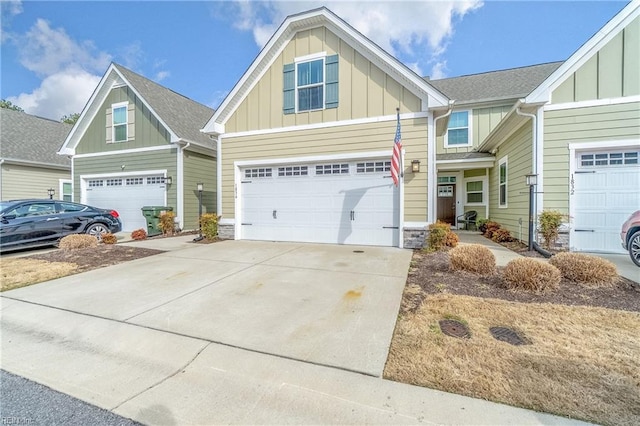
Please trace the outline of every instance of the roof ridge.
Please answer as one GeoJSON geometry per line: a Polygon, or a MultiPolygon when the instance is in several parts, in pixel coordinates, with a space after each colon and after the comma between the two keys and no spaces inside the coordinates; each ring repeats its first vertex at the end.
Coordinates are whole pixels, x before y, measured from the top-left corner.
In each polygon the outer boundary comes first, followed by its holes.
{"type": "Polygon", "coordinates": [[[23,114],[27,116],[40,119],[49,121],[53,123],[60,124],[66,126],[72,126],[72,125],[59,120],[55,120],[50,118],[28,113],[25,111],[20,111],[8,108],[0,108],[0,111],[4,111],[2,112],[8,111],[12,113],[23,114]]]}
{"type": "Polygon", "coordinates": [[[509,68],[489,71],[462,75],[458,76],[441,78],[442,79],[431,79],[427,76],[423,77],[430,82],[448,80],[461,78],[492,74],[494,73],[510,71],[537,67],[541,66],[550,65],[560,64],[565,62],[565,59],[560,61],[553,61],[542,63],[530,65],[509,68]]]}

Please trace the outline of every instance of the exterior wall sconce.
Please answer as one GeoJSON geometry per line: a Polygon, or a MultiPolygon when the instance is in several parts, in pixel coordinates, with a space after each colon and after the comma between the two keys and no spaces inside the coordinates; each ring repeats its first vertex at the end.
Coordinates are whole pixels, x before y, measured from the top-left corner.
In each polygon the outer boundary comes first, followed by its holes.
{"type": "Polygon", "coordinates": [[[54,193],[55,195],[55,190],[53,188],[49,188],[47,191],[48,195],[49,195],[49,199],[53,199],[54,193]]]}
{"type": "Polygon", "coordinates": [[[163,182],[164,180],[164,183],[168,185],[172,185],[172,177],[170,176],[166,176],[168,177],[164,177],[163,182]]]}
{"type": "Polygon", "coordinates": [[[418,160],[412,160],[411,163],[412,169],[412,173],[419,173],[420,171],[420,161],[418,160]]]}

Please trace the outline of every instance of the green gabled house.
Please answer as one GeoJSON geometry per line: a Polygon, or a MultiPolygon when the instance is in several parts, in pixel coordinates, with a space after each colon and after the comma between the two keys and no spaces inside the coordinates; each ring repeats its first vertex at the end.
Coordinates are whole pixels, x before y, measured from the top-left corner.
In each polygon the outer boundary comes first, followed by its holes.
{"type": "Polygon", "coordinates": [[[215,211],[216,199],[216,147],[211,139],[199,131],[213,113],[211,109],[154,82],[114,62],[107,70],[58,153],[71,158],[73,181],[73,197],[75,201],[95,206],[113,208],[121,214],[124,232],[146,227],[146,223],[141,211],[142,206],[167,206],[172,208],[180,229],[196,229],[198,225],[198,198],[197,183],[204,183],[203,200],[204,213],[215,211]]]}

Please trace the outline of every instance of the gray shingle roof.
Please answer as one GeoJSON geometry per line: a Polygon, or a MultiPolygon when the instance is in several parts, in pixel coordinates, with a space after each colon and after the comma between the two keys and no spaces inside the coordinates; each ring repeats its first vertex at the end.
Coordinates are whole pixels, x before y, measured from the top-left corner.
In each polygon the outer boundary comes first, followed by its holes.
{"type": "Polygon", "coordinates": [[[471,152],[459,153],[452,153],[436,154],[436,160],[439,161],[464,160],[467,159],[479,159],[494,158],[493,154],[481,152],[475,152],[471,152]]]}
{"type": "Polygon", "coordinates": [[[68,157],[57,155],[56,153],[63,143],[72,126],[68,124],[27,114],[23,112],[0,108],[0,158],[71,167],[68,157]]]}
{"type": "Polygon", "coordinates": [[[200,132],[214,112],[214,110],[190,99],[152,81],[116,63],[113,64],[134,87],[151,107],[179,138],[197,143],[215,149],[213,142],[208,136],[200,132]]]}
{"type": "Polygon", "coordinates": [[[450,98],[456,101],[456,104],[466,104],[504,99],[514,99],[521,98],[529,94],[563,63],[562,61],[510,69],[436,80],[428,80],[431,84],[450,98]]]}

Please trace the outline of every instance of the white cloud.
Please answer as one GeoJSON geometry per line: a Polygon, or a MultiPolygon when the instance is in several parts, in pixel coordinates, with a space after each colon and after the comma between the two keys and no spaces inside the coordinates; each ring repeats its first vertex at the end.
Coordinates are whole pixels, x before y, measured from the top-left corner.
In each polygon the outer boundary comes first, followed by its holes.
{"type": "Polygon", "coordinates": [[[2,15],[6,14],[11,17],[19,14],[23,12],[22,1],[20,0],[0,0],[0,7],[2,15]]]}
{"type": "Polygon", "coordinates": [[[447,63],[446,59],[445,61],[439,61],[434,64],[431,69],[431,71],[429,75],[430,79],[437,80],[435,79],[440,79],[446,77],[447,63]]]}
{"type": "Polygon", "coordinates": [[[160,71],[156,73],[154,78],[153,79],[154,81],[159,82],[163,81],[165,79],[171,75],[172,74],[168,71],[160,71]]]}
{"type": "Polygon", "coordinates": [[[405,62],[410,63],[416,72],[421,73],[423,67],[439,58],[446,50],[447,44],[454,31],[454,21],[483,5],[482,0],[416,1],[331,1],[327,2],[315,1],[280,1],[252,2],[248,0],[234,2],[235,26],[240,29],[252,31],[257,44],[263,47],[286,16],[325,5],[344,20],[388,52],[405,62]]]}
{"type": "Polygon", "coordinates": [[[100,77],[82,70],[70,71],[64,70],[44,78],[40,86],[30,93],[23,93],[17,96],[6,98],[13,103],[22,107],[27,113],[57,120],[68,114],[81,112],[99,82],[100,77]]]}

